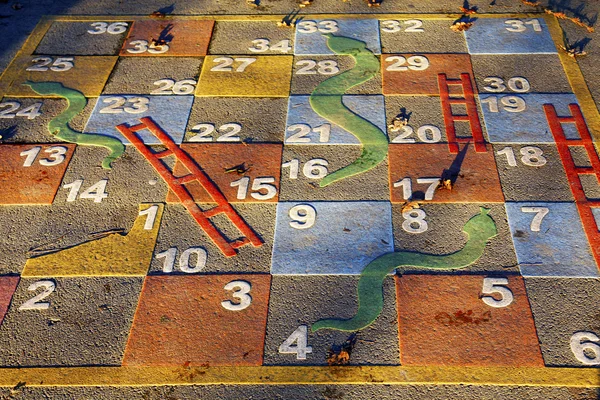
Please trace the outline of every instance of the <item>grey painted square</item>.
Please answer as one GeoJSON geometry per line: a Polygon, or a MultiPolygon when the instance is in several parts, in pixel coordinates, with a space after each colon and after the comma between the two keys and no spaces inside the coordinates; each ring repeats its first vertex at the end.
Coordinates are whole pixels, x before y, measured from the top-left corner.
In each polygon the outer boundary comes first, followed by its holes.
{"type": "Polygon", "coordinates": [[[132,23],[124,20],[120,22],[116,21],[106,22],[93,21],[87,22],[73,22],[57,21],[53,23],[36,49],[35,54],[62,55],[117,55],[132,23]]]}
{"type": "Polygon", "coordinates": [[[394,19],[380,20],[380,31],[382,47],[382,53],[467,53],[467,48],[465,36],[462,32],[455,32],[451,31],[450,27],[453,21],[449,19],[435,20],[430,19],[422,20],[415,18],[409,19],[394,19]]]}
{"type": "Polygon", "coordinates": [[[214,26],[208,53],[212,55],[251,54],[293,54],[294,38],[294,30],[278,27],[276,21],[250,21],[238,20],[236,21],[217,21],[214,26]]]}

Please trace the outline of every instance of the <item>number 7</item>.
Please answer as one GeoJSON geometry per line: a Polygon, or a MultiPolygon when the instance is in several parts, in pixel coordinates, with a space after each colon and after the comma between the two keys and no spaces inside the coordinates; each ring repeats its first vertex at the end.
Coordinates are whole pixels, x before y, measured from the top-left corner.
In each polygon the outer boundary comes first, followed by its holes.
{"type": "Polygon", "coordinates": [[[545,207],[521,207],[521,211],[527,213],[536,213],[530,225],[530,229],[535,232],[539,232],[543,218],[549,213],[549,209],[545,207]]]}

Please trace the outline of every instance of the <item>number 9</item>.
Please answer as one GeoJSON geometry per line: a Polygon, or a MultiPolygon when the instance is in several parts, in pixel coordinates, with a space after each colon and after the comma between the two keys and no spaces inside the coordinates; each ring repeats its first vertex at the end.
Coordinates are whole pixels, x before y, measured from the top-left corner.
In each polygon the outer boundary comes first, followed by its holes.
{"type": "Polygon", "coordinates": [[[316,210],[312,206],[303,204],[301,205],[297,205],[291,208],[288,213],[291,219],[290,226],[296,229],[307,229],[311,227],[315,224],[316,216],[316,210]]]}

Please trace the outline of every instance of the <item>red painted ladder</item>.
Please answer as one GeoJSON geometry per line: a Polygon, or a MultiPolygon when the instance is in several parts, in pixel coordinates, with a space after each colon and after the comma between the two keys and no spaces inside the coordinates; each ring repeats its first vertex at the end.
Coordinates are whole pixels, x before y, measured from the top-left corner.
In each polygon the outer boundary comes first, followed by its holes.
{"type": "Polygon", "coordinates": [[[235,256],[239,247],[249,244],[258,247],[264,244],[262,240],[233,208],[219,189],[186,152],[179,148],[167,133],[149,117],[140,118],[141,123],[133,126],[122,124],[116,127],[137,149],[150,163],[177,196],[187,210],[225,256],[230,257],[235,256]],[[215,226],[209,219],[221,213],[225,214],[228,218],[245,237],[230,242],[215,226]],[[198,182],[218,205],[216,207],[203,211],[196,203],[185,185],[194,181],[198,182]],[[152,151],[151,147],[145,145],[141,139],[135,132],[147,129],[168,149],[157,153],[152,151]],[[179,177],[174,177],[173,173],[161,159],[172,155],[187,168],[190,174],[179,177]]]}
{"type": "Polygon", "coordinates": [[[558,117],[555,107],[551,104],[544,104],[543,107],[561,159],[582,221],[583,226],[593,251],[597,264],[600,265],[600,233],[592,208],[600,208],[600,201],[589,200],[586,196],[579,175],[596,175],[600,183],[600,161],[588,128],[580,108],[577,104],[568,104],[572,116],[558,117]],[[570,147],[584,147],[592,167],[577,167],[570,152],[570,147]],[[575,123],[580,139],[566,139],[562,124],[575,123]]]}
{"type": "Polygon", "coordinates": [[[440,73],[438,76],[438,84],[440,92],[440,98],[448,142],[449,152],[455,154],[459,152],[458,142],[462,143],[474,141],[475,149],[476,152],[487,152],[485,142],[475,100],[474,92],[469,73],[460,73],[460,79],[448,79],[446,74],[440,73]],[[455,121],[464,121],[469,122],[471,130],[472,137],[456,137],[455,121]],[[462,97],[450,97],[449,85],[457,86],[461,86],[463,93],[462,97]],[[457,115],[452,113],[452,104],[462,104],[466,106],[466,115],[461,114],[457,115]]]}

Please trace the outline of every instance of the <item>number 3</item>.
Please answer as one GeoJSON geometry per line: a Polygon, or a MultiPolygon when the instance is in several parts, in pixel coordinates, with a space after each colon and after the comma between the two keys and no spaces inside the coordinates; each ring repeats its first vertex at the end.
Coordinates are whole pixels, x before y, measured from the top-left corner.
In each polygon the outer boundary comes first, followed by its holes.
{"type": "Polygon", "coordinates": [[[222,307],[228,310],[233,311],[240,311],[250,306],[252,301],[252,297],[248,294],[251,289],[251,284],[248,282],[240,280],[232,281],[225,285],[224,289],[229,291],[233,291],[232,297],[240,300],[238,303],[234,303],[230,300],[226,300],[221,302],[222,307]]]}
{"type": "Polygon", "coordinates": [[[484,278],[483,283],[482,294],[488,294],[499,293],[501,297],[500,301],[491,296],[485,296],[481,297],[482,301],[490,307],[499,308],[507,307],[513,302],[514,298],[512,291],[506,287],[505,287],[509,282],[507,278],[484,278]]]}

